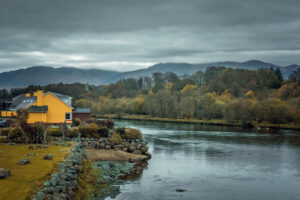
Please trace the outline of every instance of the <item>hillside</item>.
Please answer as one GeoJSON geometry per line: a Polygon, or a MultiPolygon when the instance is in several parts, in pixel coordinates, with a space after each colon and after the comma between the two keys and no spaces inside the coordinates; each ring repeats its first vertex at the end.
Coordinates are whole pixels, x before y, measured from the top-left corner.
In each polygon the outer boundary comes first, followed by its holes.
{"type": "Polygon", "coordinates": [[[149,67],[145,69],[136,70],[127,72],[120,72],[97,69],[81,69],[70,67],[52,68],[54,67],[39,66],[31,67],[24,69],[0,73],[0,88],[9,88],[24,87],[30,85],[46,85],[50,83],[75,83],[73,82],[87,83],[95,85],[101,85],[111,83],[126,78],[137,78],[143,76],[151,76],[155,72],[162,72],[160,73],[171,72],[175,73],[179,76],[187,74],[191,75],[197,71],[205,71],[208,66],[221,66],[233,68],[238,68],[256,70],[260,68],[274,68],[280,67],[284,78],[287,79],[290,74],[298,68],[300,68],[300,65],[291,65],[284,67],[275,65],[270,63],[266,63],[258,60],[251,60],[246,62],[222,62],[198,64],[180,63],[160,63],[149,67]]]}
{"type": "Polygon", "coordinates": [[[5,88],[22,87],[30,85],[46,85],[50,83],[60,83],[58,82],[67,83],[72,83],[76,82],[87,83],[97,85],[108,83],[112,76],[113,77],[119,74],[119,72],[105,70],[93,69],[81,69],[69,67],[65,67],[57,68],[41,66],[31,67],[26,69],[22,69],[14,71],[0,73],[0,88],[5,88]]]}

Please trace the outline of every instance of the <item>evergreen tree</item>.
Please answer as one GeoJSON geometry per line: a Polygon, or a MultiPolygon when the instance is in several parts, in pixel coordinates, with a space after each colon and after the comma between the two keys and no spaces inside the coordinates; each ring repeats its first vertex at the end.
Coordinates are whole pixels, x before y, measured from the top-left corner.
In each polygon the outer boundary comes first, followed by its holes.
{"type": "Polygon", "coordinates": [[[281,72],[280,68],[278,68],[275,70],[275,74],[277,77],[279,82],[280,80],[280,82],[283,81],[282,73],[281,72]]]}

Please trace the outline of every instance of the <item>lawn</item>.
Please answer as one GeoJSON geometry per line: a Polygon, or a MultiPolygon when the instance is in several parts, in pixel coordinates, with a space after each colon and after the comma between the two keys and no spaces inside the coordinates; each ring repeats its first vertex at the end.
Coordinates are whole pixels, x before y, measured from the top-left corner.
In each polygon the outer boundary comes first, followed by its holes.
{"type": "Polygon", "coordinates": [[[0,144],[0,168],[4,168],[11,171],[11,175],[5,179],[0,179],[0,200],[17,200],[28,199],[39,189],[43,182],[50,178],[50,175],[58,170],[58,166],[61,161],[70,153],[71,147],[69,146],[61,146],[49,145],[48,149],[41,149],[29,150],[29,145],[12,145],[0,144]],[[23,158],[28,158],[30,161],[30,163],[26,165],[19,165],[17,162],[23,158]],[[44,160],[43,157],[47,154],[53,154],[53,160],[44,160]],[[34,153],[37,155],[34,157],[30,157],[26,155],[29,153],[34,153]]]}

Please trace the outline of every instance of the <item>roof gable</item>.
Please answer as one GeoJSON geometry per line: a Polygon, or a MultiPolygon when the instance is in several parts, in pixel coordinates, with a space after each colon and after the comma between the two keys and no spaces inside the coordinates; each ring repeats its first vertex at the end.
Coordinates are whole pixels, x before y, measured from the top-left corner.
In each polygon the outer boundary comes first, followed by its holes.
{"type": "Polygon", "coordinates": [[[73,109],[71,105],[71,103],[72,97],[66,95],[62,95],[57,93],[48,92],[43,96],[51,95],[53,96],[66,105],[72,109],[73,109]]]}

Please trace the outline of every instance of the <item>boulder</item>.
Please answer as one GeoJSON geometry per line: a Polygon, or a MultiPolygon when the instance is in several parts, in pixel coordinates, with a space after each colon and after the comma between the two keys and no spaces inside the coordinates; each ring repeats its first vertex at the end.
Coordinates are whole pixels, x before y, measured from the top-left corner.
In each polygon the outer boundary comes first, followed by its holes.
{"type": "Polygon", "coordinates": [[[11,173],[10,171],[3,168],[0,168],[0,179],[4,179],[12,174],[11,173]]]}
{"type": "Polygon", "coordinates": [[[130,148],[130,143],[128,142],[124,142],[124,146],[128,148],[129,146],[130,148]]]}
{"type": "Polygon", "coordinates": [[[90,147],[95,148],[97,148],[97,143],[93,141],[91,142],[90,143],[90,147]]]}
{"type": "Polygon", "coordinates": [[[134,152],[133,150],[133,154],[140,155],[143,153],[139,150],[135,150],[134,152]]]}
{"type": "Polygon", "coordinates": [[[105,149],[105,144],[101,142],[99,145],[100,150],[101,149],[105,149]]]}
{"type": "Polygon", "coordinates": [[[44,156],[43,159],[46,160],[52,160],[53,158],[52,154],[48,154],[44,156]]]}
{"type": "Polygon", "coordinates": [[[126,148],[125,146],[122,150],[122,151],[127,152],[128,150],[127,146],[126,148]]]}
{"type": "Polygon", "coordinates": [[[129,148],[130,152],[133,152],[137,149],[133,146],[130,146],[129,148]]]}
{"type": "Polygon", "coordinates": [[[27,156],[31,157],[35,157],[37,155],[34,153],[28,153],[27,156]]]}
{"type": "Polygon", "coordinates": [[[105,149],[109,150],[110,148],[111,150],[111,145],[105,145],[105,149]]]}
{"type": "Polygon", "coordinates": [[[125,147],[121,144],[119,144],[117,145],[112,146],[115,148],[113,149],[121,149],[125,147]]]}
{"type": "Polygon", "coordinates": [[[178,188],[174,191],[179,192],[185,192],[187,190],[178,188]]]}
{"type": "Polygon", "coordinates": [[[137,148],[140,149],[142,148],[142,145],[141,144],[137,144],[137,148]]]}
{"type": "Polygon", "coordinates": [[[148,147],[146,146],[145,146],[141,148],[141,151],[144,153],[148,151],[148,147]]]}
{"type": "Polygon", "coordinates": [[[25,158],[21,159],[18,163],[20,165],[26,165],[30,163],[29,159],[25,158]]]}
{"type": "Polygon", "coordinates": [[[145,152],[144,154],[149,157],[151,157],[153,155],[149,152],[145,152]]]}
{"type": "Polygon", "coordinates": [[[48,145],[44,145],[41,147],[46,149],[47,148],[48,150],[48,145]]]}

